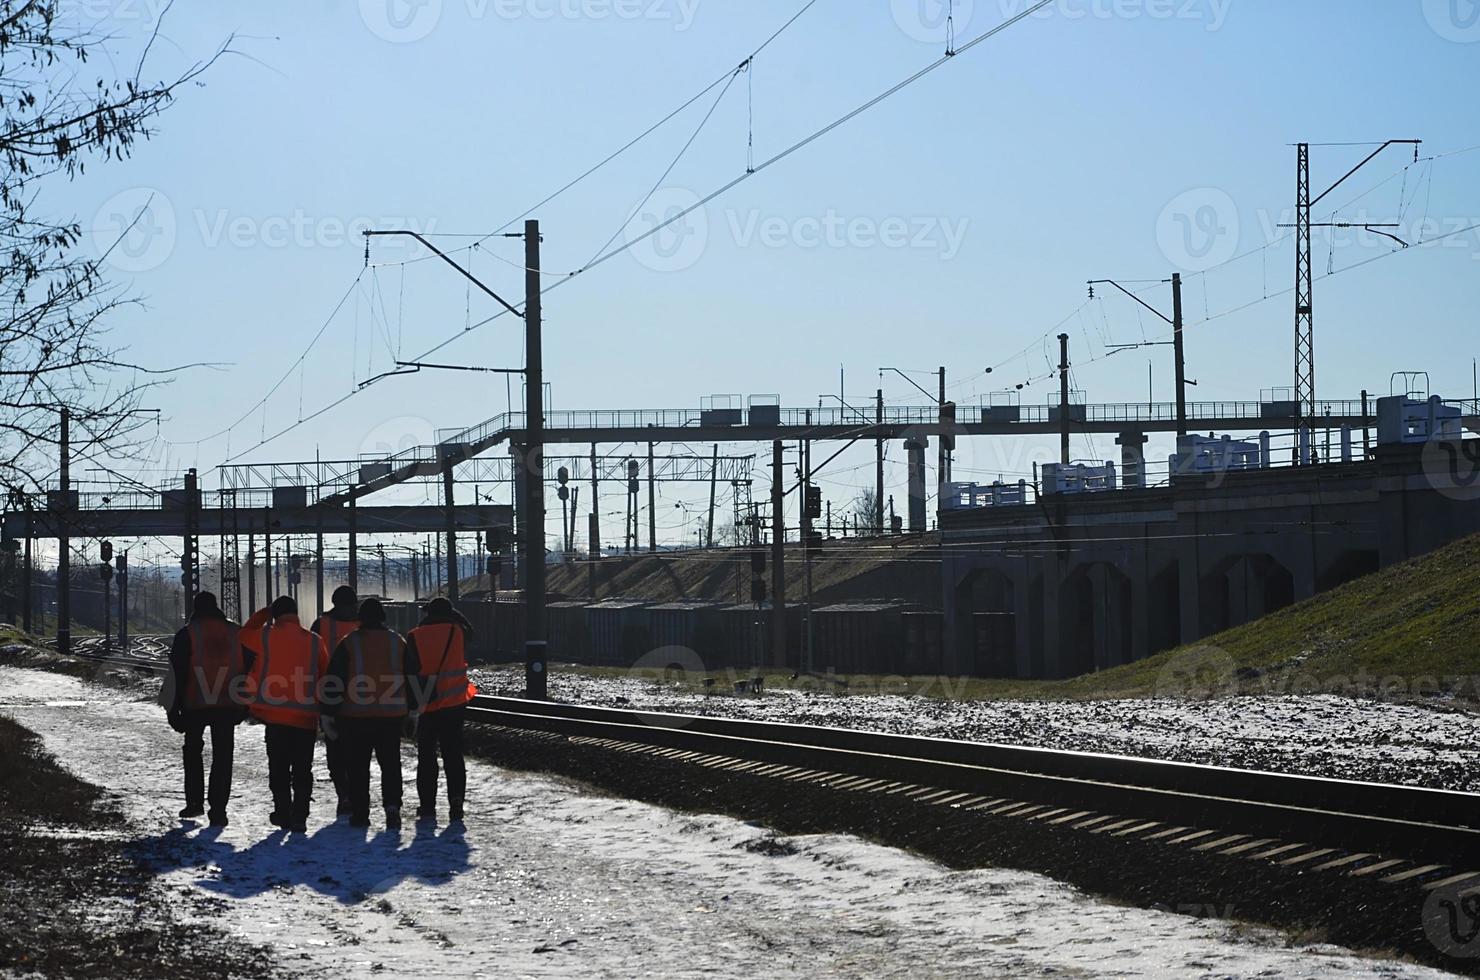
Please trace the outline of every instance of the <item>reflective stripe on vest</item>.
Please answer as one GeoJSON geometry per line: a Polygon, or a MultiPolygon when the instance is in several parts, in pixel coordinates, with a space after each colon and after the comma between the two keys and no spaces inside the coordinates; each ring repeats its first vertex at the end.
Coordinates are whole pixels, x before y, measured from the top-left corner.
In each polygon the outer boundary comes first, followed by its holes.
{"type": "Polygon", "coordinates": [[[316,701],[319,669],[318,640],[313,634],[303,631],[309,638],[307,664],[295,663],[287,674],[273,674],[271,640],[274,630],[273,626],[263,626],[261,632],[261,663],[255,672],[257,688],[251,711],[253,715],[270,724],[283,724],[311,728],[317,723],[318,709],[316,701]],[[306,665],[306,684],[303,670],[306,665]],[[283,691],[282,695],[277,694],[278,689],[283,691]]]}
{"type": "Polygon", "coordinates": [[[424,711],[432,712],[467,704],[472,698],[476,689],[468,682],[465,648],[465,633],[459,625],[452,623],[435,623],[417,627],[411,634],[416,637],[422,670],[421,677],[434,679],[434,684],[424,711]]]}
{"type": "Polygon", "coordinates": [[[350,634],[346,641],[351,653],[349,674],[344,703],[340,710],[341,717],[378,718],[400,718],[408,713],[405,680],[404,640],[392,630],[360,630],[350,634]],[[374,638],[366,643],[367,636],[374,638]]]}
{"type": "Polygon", "coordinates": [[[190,621],[187,628],[191,643],[190,664],[186,682],[185,704],[188,709],[193,710],[227,706],[232,703],[235,685],[245,672],[238,629],[227,620],[190,621]]]}

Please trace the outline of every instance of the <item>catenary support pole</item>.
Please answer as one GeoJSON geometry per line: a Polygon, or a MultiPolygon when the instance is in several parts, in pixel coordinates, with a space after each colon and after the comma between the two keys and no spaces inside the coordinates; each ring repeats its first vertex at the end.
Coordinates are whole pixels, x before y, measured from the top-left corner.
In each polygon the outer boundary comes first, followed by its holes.
{"type": "Polygon", "coordinates": [[[525,479],[527,492],[524,519],[525,594],[527,598],[525,624],[526,698],[545,701],[547,695],[547,644],[545,627],[545,516],[543,450],[544,441],[541,276],[540,222],[528,219],[525,224],[525,330],[526,364],[525,479]]]}
{"type": "Polygon", "coordinates": [[[784,506],[785,501],[783,453],[784,443],[776,439],[773,444],[772,479],[772,586],[771,590],[772,606],[771,614],[772,662],[776,667],[785,667],[788,663],[787,636],[785,605],[785,584],[784,553],[785,529],[784,506]]]}
{"type": "MultiPolygon", "coordinates": [[[[873,519],[875,533],[881,536],[884,532],[884,488],[885,474],[884,469],[885,441],[881,436],[875,440],[875,494],[873,519]]],[[[881,388],[876,391],[876,424],[882,429],[884,418],[884,405],[883,392],[881,388]]]]}
{"type": "Polygon", "coordinates": [[[65,406],[61,408],[59,440],[60,446],[59,471],[59,482],[61,497],[56,516],[59,551],[57,579],[57,643],[59,652],[64,656],[70,654],[70,553],[69,524],[70,510],[70,410],[65,406]]]}
{"type": "Polygon", "coordinates": [[[1060,380],[1060,426],[1061,446],[1060,463],[1067,467],[1070,462],[1070,393],[1069,370],[1069,336],[1061,333],[1058,337],[1061,353],[1059,368],[1060,380]]]}
{"type": "Polygon", "coordinates": [[[443,467],[445,521],[445,554],[447,566],[447,597],[455,603],[459,597],[459,577],[458,573],[455,512],[455,458],[449,453],[443,467]]]}
{"type": "Polygon", "coordinates": [[[654,443],[649,442],[647,447],[648,451],[648,512],[649,534],[649,551],[653,553],[657,552],[656,529],[655,480],[654,443]]]}
{"type": "Polygon", "coordinates": [[[1184,328],[1181,273],[1173,273],[1172,278],[1173,306],[1173,336],[1175,371],[1175,388],[1177,431],[1178,436],[1186,436],[1188,431],[1187,420],[1185,356],[1183,326],[1184,328]]]}

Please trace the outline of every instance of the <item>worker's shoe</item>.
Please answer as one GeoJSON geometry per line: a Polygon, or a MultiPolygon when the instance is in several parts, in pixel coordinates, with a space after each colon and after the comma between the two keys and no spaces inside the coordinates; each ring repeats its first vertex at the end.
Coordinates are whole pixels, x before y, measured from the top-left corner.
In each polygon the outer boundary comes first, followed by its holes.
{"type": "Polygon", "coordinates": [[[224,828],[230,823],[224,810],[212,810],[209,814],[209,824],[211,827],[224,828]]]}
{"type": "Polygon", "coordinates": [[[182,819],[197,818],[205,815],[206,811],[203,804],[188,804],[178,812],[178,816],[182,819]]]}
{"type": "Polygon", "coordinates": [[[336,816],[340,817],[347,816],[352,816],[354,811],[353,804],[347,799],[342,798],[337,802],[336,816]]]}
{"type": "Polygon", "coordinates": [[[385,825],[387,829],[400,829],[402,825],[400,811],[400,807],[387,807],[385,811],[385,825]]]}
{"type": "Polygon", "coordinates": [[[302,834],[307,833],[306,820],[296,820],[287,827],[290,832],[302,834]]]}
{"type": "Polygon", "coordinates": [[[462,822],[464,819],[464,807],[462,801],[457,801],[449,803],[449,821],[454,822],[462,822]]]}
{"type": "Polygon", "coordinates": [[[349,820],[349,826],[355,828],[365,828],[369,827],[369,820],[367,815],[351,814],[349,820]]]}
{"type": "Polygon", "coordinates": [[[289,825],[287,818],[278,811],[274,810],[268,816],[269,821],[273,826],[286,829],[289,825]]]}
{"type": "Polygon", "coordinates": [[[435,824],[437,819],[435,807],[423,806],[419,806],[417,813],[417,822],[435,824]]]}

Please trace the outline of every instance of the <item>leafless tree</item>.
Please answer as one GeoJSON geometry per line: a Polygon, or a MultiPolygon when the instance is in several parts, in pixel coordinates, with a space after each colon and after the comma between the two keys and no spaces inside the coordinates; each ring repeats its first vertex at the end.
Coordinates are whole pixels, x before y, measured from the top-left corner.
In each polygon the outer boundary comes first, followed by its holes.
{"type": "Polygon", "coordinates": [[[130,70],[91,71],[93,61],[114,65],[111,38],[66,24],[60,10],[63,0],[0,0],[0,484],[12,490],[36,490],[54,473],[61,407],[69,408],[81,453],[126,453],[133,433],[150,421],[137,411],[142,393],[166,381],[177,368],[152,368],[130,362],[108,338],[107,319],[122,307],[139,302],[127,287],[110,282],[103,269],[106,258],[83,251],[83,228],[76,220],[45,213],[44,190],[83,174],[87,166],[126,159],[138,142],[154,135],[153,123],[182,87],[198,82],[203,72],[230,49],[230,38],[211,57],[164,81],[143,81],[163,13],[130,70]]]}
{"type": "Polygon", "coordinates": [[[853,521],[856,528],[870,529],[874,528],[876,517],[876,506],[877,496],[874,488],[864,488],[855,499],[852,511],[853,521]]]}

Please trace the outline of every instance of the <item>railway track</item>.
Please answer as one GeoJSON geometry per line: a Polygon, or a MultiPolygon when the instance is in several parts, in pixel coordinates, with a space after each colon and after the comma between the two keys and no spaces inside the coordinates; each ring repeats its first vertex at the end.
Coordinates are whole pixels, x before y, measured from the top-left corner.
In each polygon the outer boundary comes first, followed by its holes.
{"type": "MultiPolygon", "coordinates": [[[[118,651],[115,640],[111,647],[105,647],[102,636],[73,637],[73,654],[81,659],[104,664],[110,664],[157,673],[164,673],[168,668],[168,656],[172,637],[160,635],[140,635],[131,637],[127,651],[118,651]]],[[[51,640],[47,645],[55,649],[55,641],[51,640]]]]}
{"type": "Polygon", "coordinates": [[[902,796],[927,804],[1025,819],[1113,837],[1159,840],[1201,850],[1269,861],[1300,870],[1325,870],[1436,887],[1480,878],[1480,831],[1480,796],[1466,793],[1126,757],[796,725],[480,697],[468,709],[473,720],[512,730],[540,732],[614,750],[646,753],[722,771],[766,776],[856,794],[862,803],[874,795],[902,796]]]}
{"type": "MultiPolygon", "coordinates": [[[[1479,883],[1480,847],[1480,794],[1267,772],[1150,759],[788,724],[479,696],[468,708],[470,721],[511,731],[537,733],[607,750],[641,753],[712,770],[791,781],[860,796],[895,796],[926,804],[1016,818],[1113,837],[1156,840],[1313,871],[1330,871],[1434,887],[1479,883]]],[[[169,637],[135,637],[127,654],[103,651],[100,637],[82,638],[76,645],[79,657],[157,673],[166,671],[169,637]]]]}

